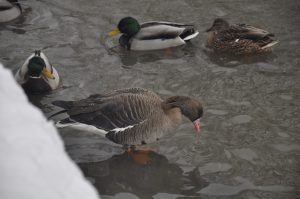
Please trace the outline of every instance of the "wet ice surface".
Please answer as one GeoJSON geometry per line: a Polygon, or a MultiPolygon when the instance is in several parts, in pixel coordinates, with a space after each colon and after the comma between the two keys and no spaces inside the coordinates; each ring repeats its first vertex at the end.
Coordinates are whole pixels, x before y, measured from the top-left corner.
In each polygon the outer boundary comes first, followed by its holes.
{"type": "Polygon", "coordinates": [[[35,1],[21,1],[24,8],[24,16],[8,24],[0,25],[0,61],[14,72],[34,49],[43,49],[62,77],[62,87],[48,95],[40,96],[30,96],[31,101],[49,115],[59,110],[50,103],[56,99],[75,100],[108,90],[129,87],[141,87],[150,89],[165,97],[173,95],[187,95],[200,98],[203,102],[205,109],[200,140],[196,142],[192,124],[186,120],[176,133],[153,144],[155,151],[150,154],[151,162],[146,165],[138,165],[118,146],[96,135],[67,128],[59,131],[65,140],[67,151],[74,160],[79,163],[89,180],[96,186],[103,198],[225,198],[299,198],[299,135],[300,77],[299,70],[300,52],[299,1],[294,0],[282,1],[203,1],[115,1],[111,2],[95,0],[35,1]],[[194,23],[200,32],[199,36],[186,46],[167,51],[145,52],[128,52],[116,47],[108,50],[109,46],[115,45],[115,41],[106,41],[105,34],[114,27],[120,18],[129,15],[133,16],[142,21],[159,20],[194,23]],[[205,48],[205,31],[216,17],[224,17],[234,23],[248,23],[266,29],[275,34],[280,41],[272,53],[264,55],[237,57],[216,55],[205,48]]]}

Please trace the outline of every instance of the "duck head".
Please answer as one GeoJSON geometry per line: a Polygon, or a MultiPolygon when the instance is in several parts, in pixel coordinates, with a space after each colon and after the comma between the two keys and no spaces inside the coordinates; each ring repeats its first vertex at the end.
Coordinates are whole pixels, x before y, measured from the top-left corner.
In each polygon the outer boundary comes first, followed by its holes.
{"type": "Polygon", "coordinates": [[[56,79],[55,78],[51,73],[51,72],[47,70],[46,65],[44,61],[41,57],[37,56],[35,56],[31,58],[28,63],[28,74],[30,78],[40,78],[42,76],[52,79],[56,79]]]}
{"type": "Polygon", "coordinates": [[[228,22],[226,20],[219,18],[218,18],[214,20],[213,24],[210,28],[205,31],[208,32],[217,32],[221,30],[229,27],[230,26],[228,22]]]}
{"type": "Polygon", "coordinates": [[[181,111],[181,113],[185,116],[192,122],[193,122],[196,132],[200,132],[200,118],[202,117],[203,113],[203,108],[201,103],[197,100],[189,97],[183,96],[175,96],[169,98],[165,101],[168,107],[172,108],[174,107],[178,107],[181,111]]]}
{"type": "Polygon", "coordinates": [[[112,37],[121,33],[122,33],[130,37],[134,36],[135,34],[139,32],[140,28],[141,28],[137,20],[132,17],[126,17],[122,19],[121,19],[119,23],[118,24],[118,28],[108,33],[109,36],[112,37]]]}

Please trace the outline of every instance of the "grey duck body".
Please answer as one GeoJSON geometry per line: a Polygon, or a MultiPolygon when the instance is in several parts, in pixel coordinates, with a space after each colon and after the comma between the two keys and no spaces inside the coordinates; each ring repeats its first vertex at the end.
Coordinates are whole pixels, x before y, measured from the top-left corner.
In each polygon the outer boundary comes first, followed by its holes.
{"type": "MultiPolygon", "coordinates": [[[[67,102],[63,101],[55,101],[53,104],[64,108],[69,116],[68,120],[84,124],[91,125],[106,132],[105,133],[105,137],[116,143],[124,145],[137,145],[149,143],[155,141],[164,135],[173,132],[181,122],[182,112],[180,108],[172,102],[170,103],[165,103],[168,101],[164,101],[156,94],[147,90],[139,88],[132,88],[128,89],[118,90],[109,93],[92,95],[86,99],[75,101],[71,101],[67,102]]],[[[196,112],[196,120],[202,116],[202,107],[199,101],[199,104],[201,111],[196,112]],[[201,113],[201,116],[197,116],[201,113]]],[[[198,105],[198,102],[194,103],[198,105]]],[[[188,99],[195,100],[190,98],[188,99]]]]}

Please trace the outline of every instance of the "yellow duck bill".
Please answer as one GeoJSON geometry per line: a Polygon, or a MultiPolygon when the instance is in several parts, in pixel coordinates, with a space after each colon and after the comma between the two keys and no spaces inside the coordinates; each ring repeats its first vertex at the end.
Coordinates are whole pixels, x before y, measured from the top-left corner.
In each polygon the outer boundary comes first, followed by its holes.
{"type": "Polygon", "coordinates": [[[111,37],[115,36],[119,34],[120,34],[120,30],[118,28],[116,29],[115,29],[108,33],[108,36],[111,37]]]}
{"type": "Polygon", "coordinates": [[[42,75],[50,79],[55,79],[54,75],[52,74],[51,73],[48,69],[47,71],[47,68],[44,68],[42,71],[42,75]]]}

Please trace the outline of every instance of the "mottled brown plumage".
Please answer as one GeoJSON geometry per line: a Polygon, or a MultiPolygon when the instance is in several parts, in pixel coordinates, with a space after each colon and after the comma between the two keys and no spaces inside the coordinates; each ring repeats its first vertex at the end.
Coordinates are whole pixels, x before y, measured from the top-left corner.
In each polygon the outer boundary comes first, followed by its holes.
{"type": "Polygon", "coordinates": [[[237,24],[231,25],[226,21],[222,19],[216,19],[213,24],[212,27],[207,30],[208,33],[207,46],[219,52],[227,52],[235,54],[249,54],[267,52],[271,50],[271,47],[278,43],[278,41],[274,39],[274,35],[264,30],[245,24],[237,24]]]}
{"type": "Polygon", "coordinates": [[[194,124],[199,123],[199,119],[202,115],[203,111],[201,103],[198,101],[189,97],[181,96],[176,96],[163,100],[156,94],[147,90],[139,88],[129,88],[115,91],[101,95],[102,94],[93,95],[83,100],[67,102],[63,101],[55,101],[53,104],[64,108],[69,116],[68,121],[81,123],[94,126],[99,129],[105,131],[105,137],[116,143],[124,145],[135,145],[144,144],[155,141],[160,138],[165,134],[169,133],[175,130],[177,126],[181,123],[181,118],[182,114],[189,118],[194,124]]]}

